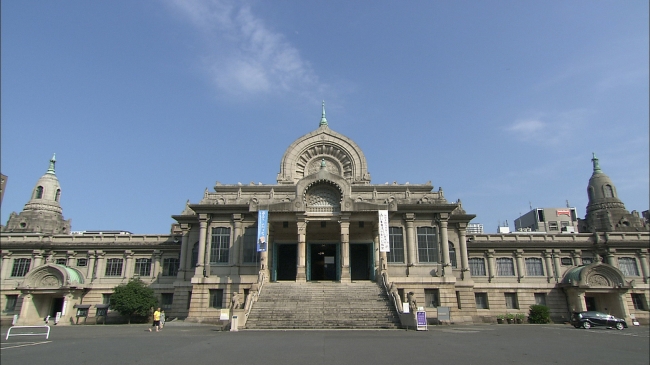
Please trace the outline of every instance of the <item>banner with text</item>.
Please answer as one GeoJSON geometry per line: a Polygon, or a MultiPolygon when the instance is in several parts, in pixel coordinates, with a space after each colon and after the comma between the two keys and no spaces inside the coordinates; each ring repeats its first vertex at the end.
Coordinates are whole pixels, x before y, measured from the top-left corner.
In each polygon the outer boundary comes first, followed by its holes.
{"type": "Polygon", "coordinates": [[[380,252],[390,252],[389,234],[388,219],[388,210],[378,210],[379,226],[380,250],[380,252]]]}
{"type": "Polygon", "coordinates": [[[268,210],[258,210],[258,222],[257,245],[257,252],[263,252],[267,251],[267,238],[268,229],[267,231],[268,221],[268,210]]]}

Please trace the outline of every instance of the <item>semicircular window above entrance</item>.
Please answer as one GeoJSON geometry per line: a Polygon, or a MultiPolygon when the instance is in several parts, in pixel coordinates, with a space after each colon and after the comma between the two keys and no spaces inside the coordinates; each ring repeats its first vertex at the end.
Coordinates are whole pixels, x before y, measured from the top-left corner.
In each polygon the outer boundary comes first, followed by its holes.
{"type": "Polygon", "coordinates": [[[306,195],[306,200],[307,210],[310,212],[321,212],[325,213],[332,212],[336,212],[340,211],[340,204],[341,196],[339,191],[333,186],[326,184],[322,184],[309,189],[306,195]]]}

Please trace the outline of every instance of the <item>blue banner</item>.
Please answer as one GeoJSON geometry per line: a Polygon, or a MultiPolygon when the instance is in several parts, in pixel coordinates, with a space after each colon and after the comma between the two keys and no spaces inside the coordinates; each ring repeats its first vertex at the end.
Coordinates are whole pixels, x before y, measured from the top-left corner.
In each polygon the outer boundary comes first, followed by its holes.
{"type": "Polygon", "coordinates": [[[257,252],[266,252],[268,245],[267,238],[268,240],[268,210],[258,210],[258,223],[257,246],[257,252]]]}

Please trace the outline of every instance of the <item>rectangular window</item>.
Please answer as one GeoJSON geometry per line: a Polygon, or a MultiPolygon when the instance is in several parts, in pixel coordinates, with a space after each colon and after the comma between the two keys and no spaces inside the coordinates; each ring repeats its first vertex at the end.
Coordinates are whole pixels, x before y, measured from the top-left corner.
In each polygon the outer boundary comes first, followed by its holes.
{"type": "Polygon", "coordinates": [[[548,223],[548,227],[549,231],[557,231],[559,230],[558,226],[558,222],[556,221],[549,221],[548,223]]]}
{"type": "Polygon", "coordinates": [[[55,263],[58,265],[64,265],[64,267],[67,263],[67,260],[64,258],[59,258],[57,259],[56,259],[55,263]]]}
{"type": "Polygon", "coordinates": [[[572,266],[573,264],[572,258],[568,257],[563,257],[565,258],[561,258],[561,265],[564,266],[572,266]]]}
{"type": "Polygon", "coordinates": [[[508,309],[519,309],[518,305],[517,294],[515,293],[504,293],[506,305],[507,310],[508,309]]]}
{"type": "Polygon", "coordinates": [[[230,228],[226,227],[216,227],[212,229],[211,249],[210,256],[210,263],[223,263],[227,264],[229,261],[230,233],[230,228]]]}
{"type": "Polygon", "coordinates": [[[173,302],[173,293],[162,293],[161,298],[161,307],[162,309],[167,311],[171,310],[173,302]]]}
{"type": "Polygon", "coordinates": [[[102,303],[105,304],[110,304],[110,298],[112,294],[108,293],[110,294],[102,294],[102,303]]]}
{"type": "Polygon", "coordinates": [[[122,273],[123,259],[117,258],[106,259],[106,263],[105,276],[109,276],[114,277],[122,276],[122,273]]]}
{"type": "Polygon", "coordinates": [[[452,268],[457,268],[457,262],[456,253],[454,245],[450,242],[448,244],[450,261],[452,268]]]}
{"type": "Polygon", "coordinates": [[[489,307],[488,302],[488,298],[487,293],[475,293],[476,308],[479,309],[488,309],[489,307]]]}
{"type": "Polygon", "coordinates": [[[76,266],[79,267],[85,267],[89,264],[88,263],[86,258],[79,258],[78,257],[76,266]]]}
{"type": "Polygon", "coordinates": [[[515,275],[513,259],[511,258],[498,258],[496,259],[497,269],[497,276],[513,276],[515,275]]]}
{"type": "Polygon", "coordinates": [[[24,277],[27,273],[29,270],[31,263],[31,259],[27,258],[17,258],[19,259],[14,259],[12,271],[10,276],[13,277],[24,277]]]}
{"type": "Polygon", "coordinates": [[[5,311],[6,313],[10,313],[14,312],[17,303],[18,295],[6,295],[6,300],[5,311]]]}
{"type": "Polygon", "coordinates": [[[485,261],[483,258],[471,258],[467,261],[469,262],[470,274],[473,276],[486,276],[485,261]]]}
{"type": "Polygon", "coordinates": [[[185,309],[189,310],[190,308],[192,295],[192,291],[188,291],[187,308],[185,309]]]}
{"type": "Polygon", "coordinates": [[[462,309],[461,300],[461,298],[460,291],[456,291],[455,294],[456,292],[457,307],[458,309],[462,309]]]}
{"type": "Polygon", "coordinates": [[[542,259],[540,258],[526,258],[525,261],[526,270],[527,276],[544,276],[543,263],[542,259]]]}
{"type": "Polygon", "coordinates": [[[618,259],[619,264],[619,268],[624,275],[627,276],[639,276],[639,273],[636,261],[637,260],[633,257],[622,257],[618,259]]]}
{"type": "Polygon", "coordinates": [[[260,259],[260,252],[257,251],[257,227],[246,227],[243,238],[243,263],[258,263],[260,259]]]}
{"type": "Polygon", "coordinates": [[[582,260],[582,264],[585,265],[589,265],[593,263],[594,261],[595,260],[591,257],[583,257],[582,260]]]}
{"type": "Polygon", "coordinates": [[[213,308],[223,308],[223,289],[211,289],[209,290],[210,296],[210,306],[213,308]]]}
{"type": "Polygon", "coordinates": [[[418,254],[419,262],[424,262],[435,263],[439,262],[438,258],[438,254],[437,235],[434,227],[418,227],[417,232],[418,254]]]}
{"type": "Polygon", "coordinates": [[[180,260],[177,258],[164,258],[163,261],[163,269],[162,276],[177,276],[179,268],[180,260]]]}
{"type": "Polygon", "coordinates": [[[404,245],[403,238],[402,227],[389,227],[389,238],[390,252],[387,253],[387,261],[390,263],[404,263],[404,245]]]}
{"type": "Polygon", "coordinates": [[[633,304],[635,310],[646,310],[645,299],[643,294],[633,293],[632,292],[631,296],[633,304]]]}
{"type": "Polygon", "coordinates": [[[535,303],[537,305],[541,305],[546,306],[546,294],[544,293],[534,293],[535,303]]]}
{"type": "Polygon", "coordinates": [[[425,294],[425,303],[426,307],[434,308],[440,306],[440,302],[439,291],[438,289],[426,289],[424,290],[425,294]]]}
{"type": "Polygon", "coordinates": [[[151,275],[151,259],[147,258],[140,258],[135,260],[135,265],[134,274],[138,276],[147,277],[151,275]]]}

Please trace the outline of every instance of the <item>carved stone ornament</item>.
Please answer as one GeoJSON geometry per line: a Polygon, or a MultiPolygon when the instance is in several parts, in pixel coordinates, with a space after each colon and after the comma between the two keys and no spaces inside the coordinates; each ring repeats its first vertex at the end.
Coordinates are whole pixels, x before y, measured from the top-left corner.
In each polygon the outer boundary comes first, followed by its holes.
{"type": "Polygon", "coordinates": [[[41,279],[40,284],[39,286],[46,287],[59,287],[62,285],[61,284],[58,278],[54,275],[46,275],[41,279]]]}
{"type": "Polygon", "coordinates": [[[610,286],[609,282],[605,277],[601,275],[596,274],[591,276],[590,276],[587,283],[591,286],[610,286]]]}

